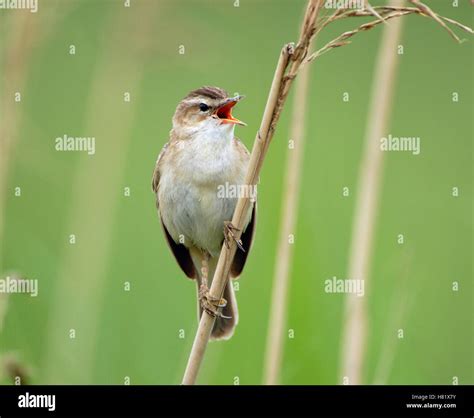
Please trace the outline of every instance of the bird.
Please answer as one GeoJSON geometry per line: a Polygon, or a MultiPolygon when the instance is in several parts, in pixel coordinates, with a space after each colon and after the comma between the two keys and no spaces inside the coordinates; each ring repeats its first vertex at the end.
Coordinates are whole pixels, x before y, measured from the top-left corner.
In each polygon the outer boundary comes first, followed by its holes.
{"type": "Polygon", "coordinates": [[[203,311],[216,318],[211,334],[210,340],[225,340],[231,337],[238,322],[238,311],[235,293],[231,280],[239,277],[244,267],[253,241],[256,223],[256,198],[252,195],[248,211],[244,217],[244,226],[239,240],[235,235],[237,230],[231,222],[239,195],[221,193],[224,185],[236,186],[232,190],[243,190],[238,186],[245,186],[245,177],[251,155],[242,142],[233,135],[236,125],[247,125],[232,115],[232,108],[245,97],[238,95],[231,96],[220,87],[204,86],[188,93],[178,104],[173,117],[169,140],[158,155],[152,177],[152,189],[156,197],[156,206],[166,240],[179,266],[187,277],[196,281],[199,320],[203,311]],[[231,240],[236,240],[237,248],[222,297],[218,298],[210,296],[209,290],[223,243],[230,245],[231,240]]]}

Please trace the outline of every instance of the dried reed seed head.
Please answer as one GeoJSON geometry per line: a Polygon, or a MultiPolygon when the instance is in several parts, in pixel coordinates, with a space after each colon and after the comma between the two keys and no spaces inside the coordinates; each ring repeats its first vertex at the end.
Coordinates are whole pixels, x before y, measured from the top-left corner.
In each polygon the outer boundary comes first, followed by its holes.
{"type": "Polygon", "coordinates": [[[453,39],[461,43],[462,41],[447,25],[445,21],[471,34],[474,32],[471,28],[460,23],[454,20],[437,14],[419,0],[410,0],[416,7],[377,6],[372,9],[372,11],[366,8],[357,10],[339,9],[329,17],[319,26],[318,31],[330,23],[340,19],[352,17],[365,17],[373,15],[374,10],[380,15],[381,19],[366,23],[351,31],[345,32],[306,58],[305,63],[309,62],[322,55],[332,49],[346,45],[351,42],[346,40],[350,38],[358,33],[369,30],[378,25],[390,19],[412,14],[418,14],[425,17],[431,18],[445,28],[453,39]]]}

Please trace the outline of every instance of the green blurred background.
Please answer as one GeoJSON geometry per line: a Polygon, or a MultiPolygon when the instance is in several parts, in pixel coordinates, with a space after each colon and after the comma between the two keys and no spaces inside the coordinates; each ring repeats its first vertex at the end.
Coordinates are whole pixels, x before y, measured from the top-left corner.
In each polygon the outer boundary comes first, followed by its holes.
{"type": "MultiPolygon", "coordinates": [[[[194,283],[185,278],[168,250],[158,221],[150,182],[156,157],[167,138],[176,104],[190,90],[209,83],[248,96],[233,113],[249,125],[235,132],[250,149],[262,113],[281,45],[297,38],[305,0],[241,0],[238,8],[232,0],[132,0],[128,9],[122,0],[39,0],[39,13],[0,10],[1,123],[11,142],[4,163],[8,176],[0,203],[4,211],[0,273],[14,272],[39,281],[39,296],[11,295],[0,340],[0,355],[13,352],[30,371],[32,384],[123,384],[127,375],[132,384],[179,384],[197,325],[194,283]],[[96,137],[96,154],[54,151],[55,137],[66,135],[96,137]],[[21,103],[13,102],[16,91],[23,93],[21,103]],[[69,244],[70,234],[76,235],[76,245],[69,244]],[[14,196],[15,187],[21,187],[21,197],[14,196]],[[125,91],[131,94],[130,103],[124,101],[125,91]],[[76,330],[76,339],[69,338],[70,329],[76,330]]],[[[455,375],[461,384],[473,384],[472,186],[473,84],[472,40],[459,45],[433,20],[411,15],[405,21],[394,106],[389,131],[394,136],[421,136],[421,154],[387,152],[368,298],[370,330],[364,379],[367,384],[378,380],[388,384],[451,384],[455,375]],[[459,187],[460,197],[452,197],[452,187],[459,187]],[[397,244],[397,234],[404,234],[404,245],[397,244]],[[459,92],[459,102],[452,102],[452,92],[459,92]],[[452,282],[459,282],[459,292],[452,291],[452,282]],[[396,338],[401,327],[405,338],[396,338]]],[[[312,64],[309,96],[307,138],[289,298],[288,329],[294,329],[294,339],[286,338],[281,382],[287,384],[338,384],[344,294],[325,294],[323,281],[334,276],[346,278],[352,218],[375,60],[382,27],[355,37],[352,45],[329,52],[312,64]],[[344,186],[350,189],[349,197],[343,197],[344,186]]],[[[262,383],[265,344],[281,207],[283,176],[289,136],[290,96],[261,175],[257,237],[237,293],[241,320],[231,341],[209,345],[198,383],[209,384],[262,383]]],[[[437,12],[471,25],[473,14],[468,0],[461,0],[458,8],[449,1],[427,1],[437,12]]],[[[353,20],[332,25],[318,40],[319,45],[367,20],[353,20]]]]}

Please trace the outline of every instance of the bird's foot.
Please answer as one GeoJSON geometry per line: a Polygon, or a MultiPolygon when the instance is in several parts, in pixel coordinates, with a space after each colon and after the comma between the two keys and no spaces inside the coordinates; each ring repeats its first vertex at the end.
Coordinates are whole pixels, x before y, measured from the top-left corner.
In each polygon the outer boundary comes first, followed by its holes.
{"type": "Polygon", "coordinates": [[[224,241],[227,248],[229,249],[232,241],[235,241],[238,247],[241,251],[245,252],[244,248],[243,247],[242,241],[235,236],[235,231],[240,232],[240,230],[235,227],[230,221],[225,221],[224,224],[224,241]]]}
{"type": "Polygon", "coordinates": [[[220,312],[219,308],[223,308],[227,305],[227,301],[223,298],[216,298],[210,295],[209,289],[206,285],[202,284],[199,291],[199,301],[202,308],[205,311],[211,316],[216,317],[222,317],[220,318],[230,319],[230,317],[225,316],[220,312]]]}

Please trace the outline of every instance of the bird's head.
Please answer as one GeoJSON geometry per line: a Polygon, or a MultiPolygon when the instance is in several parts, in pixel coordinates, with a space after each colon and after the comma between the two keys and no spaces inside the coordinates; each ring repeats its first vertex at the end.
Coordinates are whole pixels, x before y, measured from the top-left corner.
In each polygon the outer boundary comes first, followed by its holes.
{"type": "Polygon", "coordinates": [[[217,87],[212,87],[206,86],[195,90],[191,91],[177,106],[173,119],[173,129],[176,131],[183,130],[189,133],[201,131],[209,131],[227,133],[231,133],[236,125],[245,125],[245,123],[232,116],[232,109],[244,96],[237,95],[230,98],[226,91],[217,87]]]}

